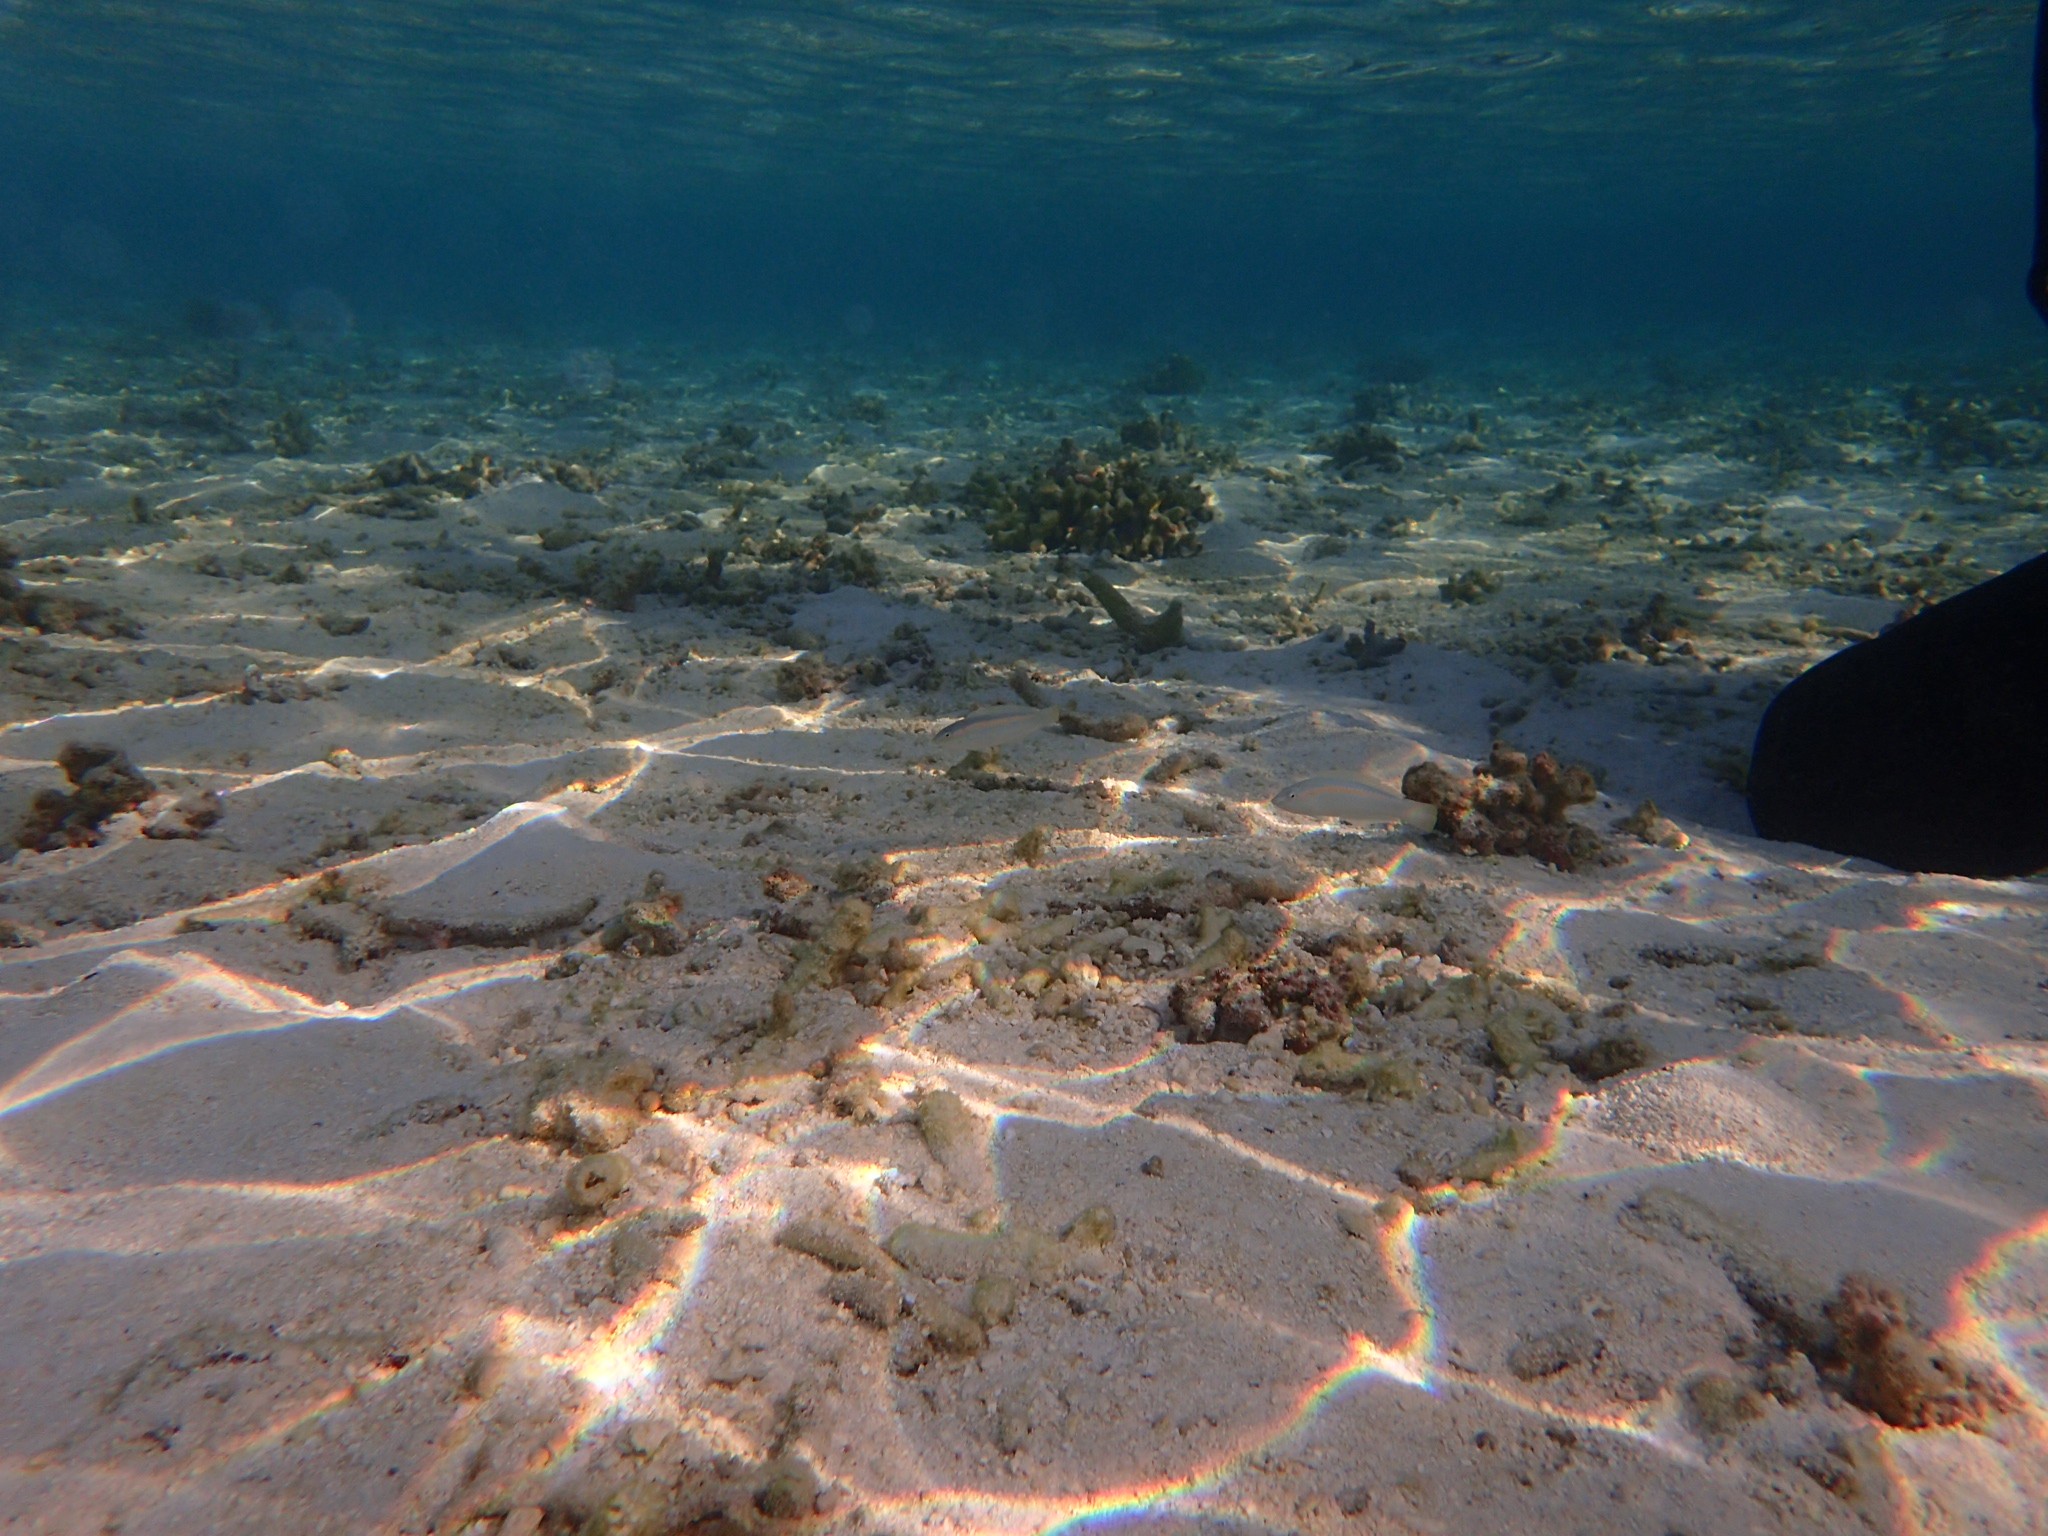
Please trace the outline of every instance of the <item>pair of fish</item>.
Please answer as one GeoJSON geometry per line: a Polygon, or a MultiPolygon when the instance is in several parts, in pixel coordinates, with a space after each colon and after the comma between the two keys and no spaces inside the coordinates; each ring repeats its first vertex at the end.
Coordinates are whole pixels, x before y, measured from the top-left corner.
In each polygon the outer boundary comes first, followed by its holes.
{"type": "MultiPolygon", "coordinates": [[[[1410,800],[1344,772],[1319,774],[1282,788],[1271,802],[1279,810],[1300,816],[1341,820],[1359,825],[1405,826],[1418,831],[1431,829],[1435,821],[1435,807],[1410,800]]],[[[937,740],[964,750],[992,751],[1015,743],[1053,725],[1058,718],[1055,711],[1024,706],[1009,706],[983,710],[949,724],[937,733],[937,740]]]]}

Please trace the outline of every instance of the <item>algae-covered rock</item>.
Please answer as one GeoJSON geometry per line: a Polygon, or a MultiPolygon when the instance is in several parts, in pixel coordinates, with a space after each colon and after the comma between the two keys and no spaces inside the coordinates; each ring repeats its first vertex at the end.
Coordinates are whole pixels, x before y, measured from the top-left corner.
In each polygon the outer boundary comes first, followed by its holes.
{"type": "Polygon", "coordinates": [[[1449,1172],[1449,1182],[1497,1184],[1504,1181],[1535,1156],[1541,1147],[1542,1138],[1534,1128],[1520,1124],[1509,1124],[1457,1162],[1449,1172]]]}
{"type": "Polygon", "coordinates": [[[1414,1097],[1420,1089],[1420,1078],[1412,1064],[1389,1055],[1347,1052],[1338,1042],[1331,1040],[1320,1043],[1299,1059],[1295,1078],[1301,1086],[1345,1093],[1360,1093],[1374,1101],[1414,1097]]]}
{"type": "Polygon", "coordinates": [[[1332,468],[1343,474],[1360,467],[1368,467],[1386,473],[1397,473],[1403,466],[1403,453],[1399,442],[1391,432],[1372,424],[1357,422],[1313,440],[1310,446],[1312,452],[1328,456],[1332,468]]]}
{"type": "Polygon", "coordinates": [[[142,829],[144,836],[153,840],[191,840],[199,838],[220,821],[225,804],[220,795],[213,790],[202,790],[181,797],[170,806],[152,816],[142,829]]]}
{"type": "Polygon", "coordinates": [[[888,1329],[901,1317],[904,1305],[901,1283],[875,1274],[855,1272],[836,1274],[827,1283],[826,1292],[827,1298],[874,1327],[888,1329]]]}
{"type": "Polygon", "coordinates": [[[683,936],[677,922],[685,904],[680,894],[663,892],[630,902],[600,930],[599,945],[607,952],[640,956],[677,954],[683,946],[683,936]]]}
{"type": "Polygon", "coordinates": [[[1755,1389],[1722,1372],[1708,1372],[1690,1381],[1684,1390],[1693,1422],[1706,1434],[1718,1438],[1735,1434],[1745,1426],[1762,1418],[1765,1412],[1764,1398],[1755,1389]]]}
{"type": "Polygon", "coordinates": [[[872,932],[874,913],[870,903],[850,896],[837,904],[816,938],[798,947],[790,972],[777,991],[771,1012],[771,1024],[780,1026],[785,1016],[793,1020],[795,997],[809,986],[828,986],[845,978],[849,967],[872,932]]]}
{"type": "Polygon", "coordinates": [[[1010,848],[1011,856],[1021,863],[1034,867],[1044,862],[1052,847],[1052,837],[1049,829],[1042,825],[1035,825],[1018,838],[1010,848]]]}
{"type": "Polygon", "coordinates": [[[951,1090],[939,1090],[925,1094],[917,1106],[915,1122],[935,1162],[964,1189],[977,1190],[989,1183],[991,1172],[987,1165],[988,1128],[984,1122],[951,1090]]]}
{"type": "Polygon", "coordinates": [[[969,1311],[984,1328],[1007,1325],[1014,1318],[1020,1295],[1019,1283],[1013,1276],[992,1272],[983,1274],[974,1284],[969,1311]]]}
{"type": "Polygon", "coordinates": [[[612,1235],[608,1253],[614,1298],[623,1301],[648,1283],[664,1277],[677,1241],[704,1226],[704,1215],[694,1211],[654,1211],[629,1220],[612,1235]]]}
{"type": "Polygon", "coordinates": [[[1117,1229],[1116,1217],[1107,1207],[1096,1205],[1084,1209],[1068,1226],[1062,1234],[1064,1240],[1078,1247],[1101,1249],[1114,1240],[1117,1229]]]}
{"type": "Polygon", "coordinates": [[[61,747],[56,762],[73,788],[68,792],[45,788],[32,798],[30,810],[16,834],[17,845],[33,851],[48,851],[67,846],[88,846],[98,843],[103,824],[112,816],[134,810],[155,793],[155,785],[137,770],[121,749],[107,744],[72,742],[61,747]]]}
{"type": "Polygon", "coordinates": [[[1440,583],[1439,592],[1444,601],[1456,604],[1476,604],[1499,592],[1503,585],[1501,577],[1476,566],[1457,573],[1440,583]]]}
{"type": "Polygon", "coordinates": [[[631,1180],[631,1165],[622,1153],[604,1152],[579,1159],[569,1170],[565,1180],[565,1188],[570,1204],[576,1211],[586,1213],[600,1210],[625,1191],[631,1180]]]}
{"type": "Polygon", "coordinates": [[[1648,1046],[1631,1030],[1624,1029],[1600,1039],[1570,1057],[1568,1062],[1578,1074],[1589,1081],[1597,1082],[1639,1069],[1649,1064],[1651,1056],[1648,1046]]]}
{"type": "Polygon", "coordinates": [[[106,613],[100,605],[84,598],[36,587],[25,587],[15,574],[20,552],[10,543],[0,538],[0,624],[17,624],[45,634],[60,634],[80,630],[102,638],[117,634],[135,635],[135,626],[117,615],[106,613]]]}
{"type": "Polygon", "coordinates": [[[1007,1228],[987,1233],[959,1232],[914,1221],[898,1226],[886,1243],[887,1254],[906,1268],[926,1278],[975,1281],[989,1274],[1005,1275],[1030,1285],[1056,1279],[1068,1267],[1069,1255],[1064,1246],[1050,1235],[1027,1228],[1007,1228]]]}
{"type": "Polygon", "coordinates": [[[529,1098],[519,1127],[523,1136],[550,1141],[584,1153],[609,1151],[624,1144],[648,1117],[657,1074],[652,1065],[631,1056],[608,1053],[551,1064],[529,1098]]]}
{"type": "Polygon", "coordinates": [[[343,970],[354,970],[366,962],[387,955],[396,944],[373,915],[346,899],[327,900],[316,892],[314,899],[292,909],[288,918],[291,928],[307,937],[335,945],[337,963],[343,970]]]}
{"type": "MultiPolygon", "coordinates": [[[[1287,1049],[1304,1055],[1325,1041],[1341,1039],[1351,1031],[1352,978],[1333,969],[1323,958],[1289,951],[1253,968],[1222,964],[1174,984],[1167,1004],[1180,1038],[1191,1043],[1247,1043],[1270,1029],[1281,1028],[1287,1049]]],[[[1214,959],[1222,959],[1229,951],[1221,945],[1226,936],[1236,935],[1240,947],[1246,941],[1217,913],[1214,959]]],[[[1205,909],[1198,943],[1209,934],[1211,909],[1205,909]]],[[[1209,967],[1213,958],[1207,949],[1195,959],[1198,966],[1209,967]]]]}
{"type": "Polygon", "coordinates": [[[1618,826],[1620,830],[1630,834],[1648,844],[1676,851],[1688,848],[1690,837],[1669,818],[1662,814],[1654,801],[1645,799],[1618,826]]]}
{"type": "Polygon", "coordinates": [[[1105,577],[1095,572],[1087,572],[1081,578],[1082,583],[1101,604],[1117,629],[1129,637],[1139,652],[1148,652],[1172,648],[1184,644],[1184,605],[1176,598],[1158,616],[1146,618],[1105,577]]]}
{"type": "Polygon", "coordinates": [[[1143,369],[1131,382],[1140,393],[1152,395],[1185,396],[1199,393],[1209,381],[1206,369],[1184,353],[1172,352],[1143,369]]]}
{"type": "Polygon", "coordinates": [[[1586,864],[1612,863],[1614,858],[1594,832],[1567,819],[1570,808],[1596,800],[1598,789],[1589,769],[1563,766],[1548,752],[1530,756],[1496,741],[1488,761],[1464,776],[1433,760],[1413,765],[1404,775],[1401,787],[1406,798],[1436,807],[1435,831],[1450,837],[1461,851],[1477,854],[1526,855],[1568,872],[1586,864]]]}
{"type": "Polygon", "coordinates": [[[1916,1329],[1900,1296],[1865,1276],[1846,1276],[1823,1312],[1835,1331],[1835,1347],[1830,1365],[1847,1376],[1845,1397],[1895,1427],[1909,1429],[1962,1426],[1982,1428],[1993,1413],[2011,1410],[2019,1398],[1988,1363],[1978,1367],[1916,1329]]]}
{"type": "Polygon", "coordinates": [[[776,1234],[776,1245],[815,1259],[837,1270],[848,1272],[865,1270],[878,1275],[892,1273],[897,1262],[858,1227],[827,1217],[793,1219],[776,1234]]]}
{"type": "Polygon", "coordinates": [[[666,1488],[649,1478],[637,1478],[610,1494],[578,1529],[578,1536],[663,1536],[669,1529],[670,1500],[666,1488]]]}
{"type": "Polygon", "coordinates": [[[756,1509],[770,1520],[791,1521],[803,1519],[813,1515],[820,1491],[819,1479],[808,1464],[793,1454],[782,1454],[771,1459],[762,1466],[762,1478],[753,1500],[756,1509]]]}
{"type": "Polygon", "coordinates": [[[1034,1422],[1031,1388],[1025,1383],[1012,1383],[998,1395],[994,1417],[994,1434],[996,1449],[1005,1456],[1013,1455],[1026,1447],[1034,1422]]]}
{"type": "Polygon", "coordinates": [[[923,1337],[943,1353],[964,1356],[978,1355],[987,1345],[987,1331],[979,1321],[954,1306],[929,1285],[914,1284],[911,1293],[912,1316],[923,1337]]]}
{"type": "Polygon", "coordinates": [[[1060,728],[1065,733],[1113,743],[1126,743],[1140,740],[1150,732],[1153,722],[1147,717],[1134,711],[1110,716],[1086,716],[1074,711],[1064,711],[1059,717],[1060,728]]]}
{"type": "Polygon", "coordinates": [[[1483,1026],[1497,1063],[1509,1071],[1509,1055],[1526,1059],[1523,1046],[1543,1046],[1572,1030],[1576,998],[1557,985],[1494,971],[1477,971],[1439,986],[1414,1010],[1420,1019],[1453,1017],[1483,1026]]]}
{"type": "Polygon", "coordinates": [[[1490,1054],[1503,1071],[1517,1079],[1537,1074],[1550,1064],[1550,1057],[1536,1042],[1525,1018],[1510,1012],[1487,1017],[1484,1026],[1490,1054]]]}

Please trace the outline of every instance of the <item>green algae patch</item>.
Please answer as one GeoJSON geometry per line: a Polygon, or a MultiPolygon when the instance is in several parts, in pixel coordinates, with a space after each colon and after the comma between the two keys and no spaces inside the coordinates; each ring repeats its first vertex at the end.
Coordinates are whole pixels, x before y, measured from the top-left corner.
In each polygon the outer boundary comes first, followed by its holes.
{"type": "Polygon", "coordinates": [[[1296,1069],[1296,1080],[1301,1086],[1336,1092],[1361,1094],[1373,1101],[1415,1097],[1420,1088],[1420,1079],[1413,1064],[1387,1055],[1349,1052],[1335,1041],[1323,1041],[1301,1057],[1296,1069]]]}
{"type": "Polygon", "coordinates": [[[1537,1129],[1520,1124],[1510,1124],[1462,1158],[1450,1171],[1448,1178],[1452,1183],[1479,1183],[1492,1185],[1504,1182],[1539,1154],[1544,1140],[1537,1129]]]}

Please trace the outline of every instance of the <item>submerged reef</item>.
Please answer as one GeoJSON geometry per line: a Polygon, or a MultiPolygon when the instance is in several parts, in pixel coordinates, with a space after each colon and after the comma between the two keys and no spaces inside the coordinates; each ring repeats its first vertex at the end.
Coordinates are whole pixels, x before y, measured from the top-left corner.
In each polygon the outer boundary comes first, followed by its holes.
{"type": "Polygon", "coordinates": [[[1131,561],[1197,554],[1202,546],[1195,530],[1214,516],[1213,496],[1190,477],[1164,471],[1137,454],[1106,462],[1065,438],[1044,467],[1011,477],[985,465],[972,474],[963,492],[963,504],[982,519],[992,547],[1000,551],[1108,553],[1131,561]]]}
{"type": "Polygon", "coordinates": [[[503,484],[506,476],[487,453],[473,452],[463,463],[436,471],[419,454],[409,452],[377,463],[358,481],[346,488],[357,498],[347,504],[349,511],[365,515],[404,519],[433,517],[447,504],[477,495],[480,491],[503,484]]]}
{"type": "Polygon", "coordinates": [[[1176,352],[1167,355],[1140,372],[1132,382],[1140,393],[1151,395],[1187,396],[1199,393],[1208,384],[1208,374],[1202,366],[1184,354],[1176,352]]]}
{"type": "Polygon", "coordinates": [[[1414,765],[1403,777],[1402,792],[1408,799],[1437,807],[1436,832],[1449,836],[1462,851],[1477,854],[1527,855],[1569,872],[1584,864],[1613,862],[1613,856],[1592,830],[1569,821],[1567,814],[1572,806],[1593,802],[1598,792],[1591,773],[1583,767],[1563,767],[1548,751],[1531,756],[1496,741],[1487,763],[1476,765],[1470,775],[1460,775],[1433,760],[1414,765]]]}
{"type": "Polygon", "coordinates": [[[1380,427],[1366,423],[1354,423],[1312,440],[1309,451],[1329,456],[1331,469],[1343,476],[1362,465],[1386,474],[1399,473],[1404,461],[1400,444],[1393,434],[1380,427]]]}
{"type": "Polygon", "coordinates": [[[97,636],[135,633],[132,627],[106,613],[99,605],[88,601],[24,587],[14,572],[20,555],[13,545],[0,538],[0,625],[18,625],[48,634],[78,631],[97,636]]]}
{"type": "Polygon", "coordinates": [[[1795,1271],[1719,1210],[1677,1190],[1655,1186],[1644,1191],[1622,1214],[1626,1226],[1668,1241],[1698,1243],[1713,1252],[1763,1332],[1761,1385],[1783,1403],[1795,1403],[1821,1385],[1895,1429],[1964,1428],[1984,1433],[1996,1417],[2013,1412],[2022,1400],[1994,1359],[1968,1357],[1950,1339],[1932,1337],[1915,1319],[1899,1292],[1864,1273],[1844,1273],[1830,1290],[1811,1276],[1795,1271]]]}
{"type": "Polygon", "coordinates": [[[1364,994],[1350,974],[1306,955],[1280,958],[1254,967],[1219,967],[1203,976],[1175,983],[1167,1004],[1179,1038],[1190,1043],[1247,1043],[1268,1030],[1282,1027],[1287,1048],[1301,1055],[1328,1041],[1341,1041],[1351,1030],[1350,1008],[1364,994]]]}
{"type": "Polygon", "coordinates": [[[1945,471],[1965,465],[2006,465],[2015,461],[2016,449],[1984,402],[1966,398],[1943,398],[1920,388],[1906,390],[1901,402],[1902,413],[1937,468],[1945,471]]]}
{"type": "Polygon", "coordinates": [[[117,814],[134,810],[156,792],[156,786],[136,769],[123,751],[110,745],[72,742],[61,748],[56,761],[73,788],[68,792],[51,788],[37,792],[15,839],[21,848],[38,851],[97,844],[104,821],[117,814]]]}

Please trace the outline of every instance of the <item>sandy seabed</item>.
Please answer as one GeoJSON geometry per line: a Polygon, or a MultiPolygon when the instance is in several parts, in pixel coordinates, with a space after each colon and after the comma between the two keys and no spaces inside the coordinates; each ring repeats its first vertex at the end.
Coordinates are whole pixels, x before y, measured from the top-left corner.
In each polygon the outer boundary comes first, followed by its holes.
{"type": "Polygon", "coordinates": [[[82,333],[13,339],[0,361],[0,529],[18,557],[0,649],[0,823],[28,826],[68,743],[118,748],[152,797],[0,865],[0,1526],[38,1532],[1250,1531],[1479,1533],[2022,1532],[2048,1529],[2048,888],[1896,873],[1750,835],[1738,790],[1750,734],[1774,688],[1831,649],[2043,547],[2048,438],[1997,370],[1509,370],[1381,389],[1366,402],[1399,450],[1347,468],[1314,451],[1359,382],[1336,374],[1224,378],[1190,400],[1142,399],[1108,370],[550,354],[357,341],[325,351],[82,333]],[[961,491],[976,464],[1041,462],[1061,435],[1098,443],[1170,406],[1164,454],[1214,494],[1200,555],[1143,564],[992,552],[961,491]],[[1601,851],[1566,870],[1401,825],[1290,814],[1273,797],[1318,774],[1392,791],[1425,758],[1465,771],[1499,738],[1595,769],[1602,793],[1569,814],[1601,851]],[[1184,603],[1187,645],[1136,651],[1079,583],[1094,570],[1151,614],[1184,603]]]}

